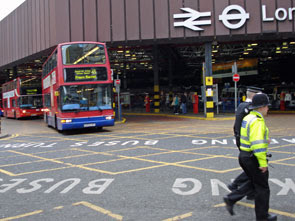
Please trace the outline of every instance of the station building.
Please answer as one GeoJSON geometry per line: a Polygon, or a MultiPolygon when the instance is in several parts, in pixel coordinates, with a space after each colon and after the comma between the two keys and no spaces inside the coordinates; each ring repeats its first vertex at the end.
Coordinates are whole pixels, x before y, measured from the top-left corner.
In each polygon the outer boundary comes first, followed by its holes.
{"type": "MultiPolygon", "coordinates": [[[[106,42],[115,78],[119,77],[122,81],[121,90],[135,94],[151,93],[155,95],[154,99],[158,102],[161,93],[172,92],[178,93],[184,91],[201,93],[201,87],[204,83],[205,90],[211,90],[214,85],[218,85],[219,95],[224,89],[233,87],[232,70],[233,63],[237,65],[237,71],[240,76],[239,87],[250,85],[264,88],[266,93],[271,94],[274,100],[283,98],[278,96],[283,92],[291,94],[295,103],[294,71],[295,51],[295,0],[188,0],[27,0],[0,22],[0,84],[21,76],[32,76],[41,77],[42,65],[58,43],[80,41],[93,41],[106,42]]],[[[212,99],[207,94],[207,101],[212,99]]]]}

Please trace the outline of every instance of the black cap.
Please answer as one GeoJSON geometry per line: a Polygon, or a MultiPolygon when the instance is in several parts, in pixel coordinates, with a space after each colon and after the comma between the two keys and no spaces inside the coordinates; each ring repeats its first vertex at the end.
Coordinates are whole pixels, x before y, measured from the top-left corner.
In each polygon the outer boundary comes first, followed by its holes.
{"type": "Polygon", "coordinates": [[[253,97],[251,105],[250,104],[249,109],[251,109],[251,110],[266,106],[270,105],[269,104],[269,99],[267,95],[263,93],[259,93],[255,95],[253,96],[255,97],[253,97]]]}
{"type": "Polygon", "coordinates": [[[247,91],[255,93],[261,93],[263,90],[263,88],[253,87],[254,86],[249,86],[248,88],[247,86],[247,91]]]}

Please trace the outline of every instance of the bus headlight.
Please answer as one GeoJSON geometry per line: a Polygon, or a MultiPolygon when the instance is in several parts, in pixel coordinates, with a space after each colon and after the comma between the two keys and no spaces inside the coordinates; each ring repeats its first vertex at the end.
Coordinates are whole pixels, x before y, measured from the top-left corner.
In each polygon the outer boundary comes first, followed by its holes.
{"type": "Polygon", "coordinates": [[[26,110],[23,110],[22,113],[26,113],[26,110]]]}
{"type": "Polygon", "coordinates": [[[71,123],[72,121],[72,119],[65,119],[61,120],[61,123],[71,123]]]}
{"type": "Polygon", "coordinates": [[[106,120],[110,120],[114,118],[111,116],[106,116],[106,120]]]}

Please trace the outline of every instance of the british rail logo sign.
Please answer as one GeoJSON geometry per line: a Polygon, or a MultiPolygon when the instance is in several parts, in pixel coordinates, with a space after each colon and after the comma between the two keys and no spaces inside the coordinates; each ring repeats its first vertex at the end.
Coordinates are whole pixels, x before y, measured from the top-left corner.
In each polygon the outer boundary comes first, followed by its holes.
{"type": "MultiPolygon", "coordinates": [[[[200,27],[208,26],[212,24],[211,15],[213,14],[209,11],[205,12],[200,12],[195,10],[191,8],[182,8],[180,9],[185,12],[181,14],[174,14],[173,17],[176,21],[174,23],[174,27],[185,27],[194,31],[203,31],[204,29],[200,27]],[[186,20],[178,21],[181,19],[185,19],[186,20]]],[[[218,16],[219,21],[226,27],[231,30],[238,29],[244,26],[251,16],[242,6],[238,5],[229,5],[223,10],[222,14],[218,16]]],[[[290,21],[293,20],[293,15],[295,11],[295,7],[291,8],[280,8],[276,9],[274,15],[267,14],[267,5],[262,5],[261,9],[262,17],[262,22],[271,22],[278,21],[282,22],[288,20],[290,21]]]]}

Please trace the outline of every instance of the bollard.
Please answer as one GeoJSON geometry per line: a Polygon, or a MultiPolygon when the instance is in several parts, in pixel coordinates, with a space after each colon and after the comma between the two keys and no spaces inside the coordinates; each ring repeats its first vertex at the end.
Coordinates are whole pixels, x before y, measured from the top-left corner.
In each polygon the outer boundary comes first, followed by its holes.
{"type": "Polygon", "coordinates": [[[146,110],[146,112],[150,112],[150,99],[148,94],[147,93],[144,101],[146,110]]]}
{"type": "Polygon", "coordinates": [[[193,97],[194,99],[193,110],[194,114],[198,114],[198,110],[199,100],[197,93],[196,92],[193,96],[195,97],[193,97]]]}

